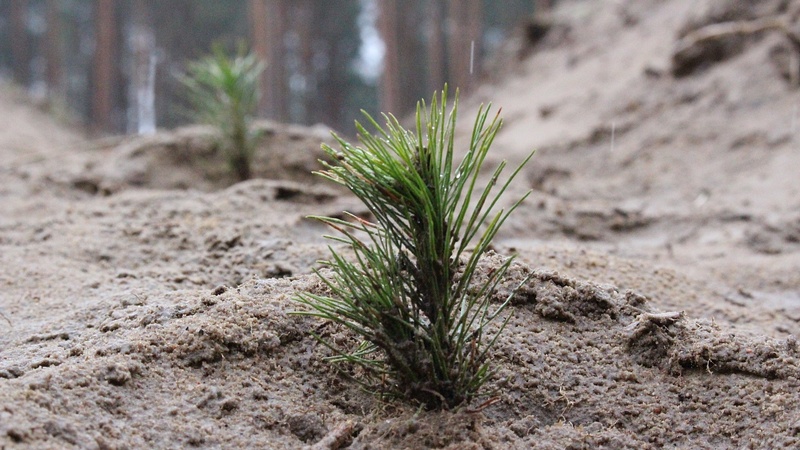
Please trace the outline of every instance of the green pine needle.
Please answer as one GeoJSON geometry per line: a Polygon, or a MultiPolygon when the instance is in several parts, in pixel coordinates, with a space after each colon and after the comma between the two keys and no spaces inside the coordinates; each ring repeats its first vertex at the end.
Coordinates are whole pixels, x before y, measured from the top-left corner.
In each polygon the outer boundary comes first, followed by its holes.
{"type": "Polygon", "coordinates": [[[373,388],[412,399],[431,408],[452,408],[476,397],[492,373],[487,354],[507,323],[508,317],[500,323],[498,332],[487,336],[486,326],[499,318],[508,301],[493,309],[489,301],[514,258],[509,258],[475,287],[473,282],[479,261],[511,212],[528,196],[524,196],[506,210],[495,211],[499,198],[533,154],[529,155],[501,186],[497,184],[506,163],[499,165],[487,186],[476,190],[480,170],[502,122],[498,115],[489,118],[489,107],[479,109],[466,155],[456,166],[454,143],[458,95],[448,116],[446,86],[440,97],[434,96],[429,109],[423,101],[416,105],[416,133],[404,129],[393,115],[384,115],[384,128],[364,112],[373,134],[356,122],[361,146],[355,146],[334,135],[340,148],[322,147],[334,162],[317,174],[349,189],[365,204],[374,217],[374,223],[349,215],[347,220],[315,216],[341,234],[331,240],[349,245],[353,256],[346,258],[331,247],[331,259],[322,263],[332,270],[329,274],[316,271],[331,295],[301,294],[296,299],[310,308],[296,313],[319,317],[349,328],[364,340],[355,350],[341,349],[320,338],[323,343],[338,353],[334,360],[356,364],[368,375],[364,383],[373,388]]]}

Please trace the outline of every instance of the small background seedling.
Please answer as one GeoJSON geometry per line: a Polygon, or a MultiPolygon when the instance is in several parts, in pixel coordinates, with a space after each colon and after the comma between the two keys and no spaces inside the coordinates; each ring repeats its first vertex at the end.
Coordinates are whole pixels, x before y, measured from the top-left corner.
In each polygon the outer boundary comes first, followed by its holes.
{"type": "Polygon", "coordinates": [[[258,86],[258,79],[265,66],[253,55],[247,53],[243,43],[239,48],[236,56],[230,58],[221,45],[214,45],[212,54],[188,65],[186,74],[179,79],[185,87],[191,108],[187,113],[192,119],[218,128],[220,135],[219,143],[225,154],[229,167],[240,181],[251,178],[253,156],[260,136],[249,128],[260,97],[258,86]]]}

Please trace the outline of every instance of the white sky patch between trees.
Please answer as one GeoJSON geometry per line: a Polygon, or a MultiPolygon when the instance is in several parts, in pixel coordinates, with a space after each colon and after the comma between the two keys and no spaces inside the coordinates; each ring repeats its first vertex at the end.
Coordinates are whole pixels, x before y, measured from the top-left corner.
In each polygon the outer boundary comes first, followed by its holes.
{"type": "Polygon", "coordinates": [[[361,45],[359,52],[359,56],[354,65],[357,72],[364,80],[372,83],[376,83],[383,71],[383,64],[386,48],[377,28],[378,10],[377,0],[361,0],[362,9],[358,17],[357,22],[360,31],[361,45]]]}

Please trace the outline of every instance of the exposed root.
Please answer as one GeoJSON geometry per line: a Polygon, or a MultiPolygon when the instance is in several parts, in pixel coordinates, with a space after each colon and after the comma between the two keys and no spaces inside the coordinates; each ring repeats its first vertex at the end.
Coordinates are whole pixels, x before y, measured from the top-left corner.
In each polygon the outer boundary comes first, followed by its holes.
{"type": "Polygon", "coordinates": [[[673,311],[675,312],[653,313],[648,313],[646,312],[639,315],[636,320],[627,326],[625,330],[630,332],[630,339],[633,340],[639,338],[649,329],[651,325],[663,326],[667,326],[672,324],[683,318],[685,314],[683,311],[673,311]]]}
{"type": "Polygon", "coordinates": [[[310,446],[305,447],[305,450],[337,450],[345,446],[352,438],[353,434],[359,431],[361,427],[360,424],[352,420],[348,420],[329,432],[318,442],[310,446]]]}
{"type": "Polygon", "coordinates": [[[707,42],[734,35],[745,36],[768,30],[780,30],[786,34],[790,34],[788,28],[784,20],[779,17],[767,17],[749,21],[739,21],[716,23],[705,26],[689,33],[678,41],[677,48],[675,54],[683,53],[696,46],[707,42]]]}
{"type": "Polygon", "coordinates": [[[792,32],[788,20],[780,16],[772,16],[757,19],[716,23],[708,25],[692,31],[679,40],[672,55],[672,71],[675,76],[685,76],[695,71],[697,67],[704,62],[724,59],[730,54],[730,50],[725,50],[726,45],[731,44],[730,38],[750,36],[765,31],[775,30],[780,32],[787,38],[795,52],[800,52],[800,38],[792,32]]]}

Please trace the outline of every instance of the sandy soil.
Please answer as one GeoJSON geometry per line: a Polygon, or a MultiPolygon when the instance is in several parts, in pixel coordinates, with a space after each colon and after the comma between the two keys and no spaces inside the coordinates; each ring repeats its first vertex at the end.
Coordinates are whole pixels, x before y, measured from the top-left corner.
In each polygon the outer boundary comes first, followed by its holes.
{"type": "Polygon", "coordinates": [[[140,448],[553,448],[798,448],[800,439],[800,264],[799,93],[789,63],[798,61],[787,32],[777,29],[701,42],[676,56],[683,37],[714,23],[779,17],[789,32],[797,27],[798,4],[773,0],[755,2],[666,0],[564,1],[549,20],[551,32],[535,45],[520,37],[505,50],[502,71],[462,104],[462,117],[470,117],[482,100],[501,106],[506,123],[489,162],[518,161],[534,147],[539,151],[507,199],[533,188],[531,199],[511,218],[482,270],[492,270],[506,254],[520,253],[504,287],[533,274],[509,308],[514,318],[494,349],[496,403],[478,412],[479,403],[449,412],[428,412],[400,403],[382,403],[365,394],[321,358],[329,353],[308,335],[312,330],[344,342],[352,336],[320,321],[290,315],[295,292],[322,289],[310,270],[326,254],[325,229],[304,216],[364,210],[353,198],[310,176],[326,133],[319,129],[262,123],[268,134],[258,167],[259,179],[231,185],[218,160],[209,130],[194,127],[145,138],[112,138],[90,141],[33,108],[6,86],[0,90],[0,277],[0,448],[109,449],[140,448]]]}

